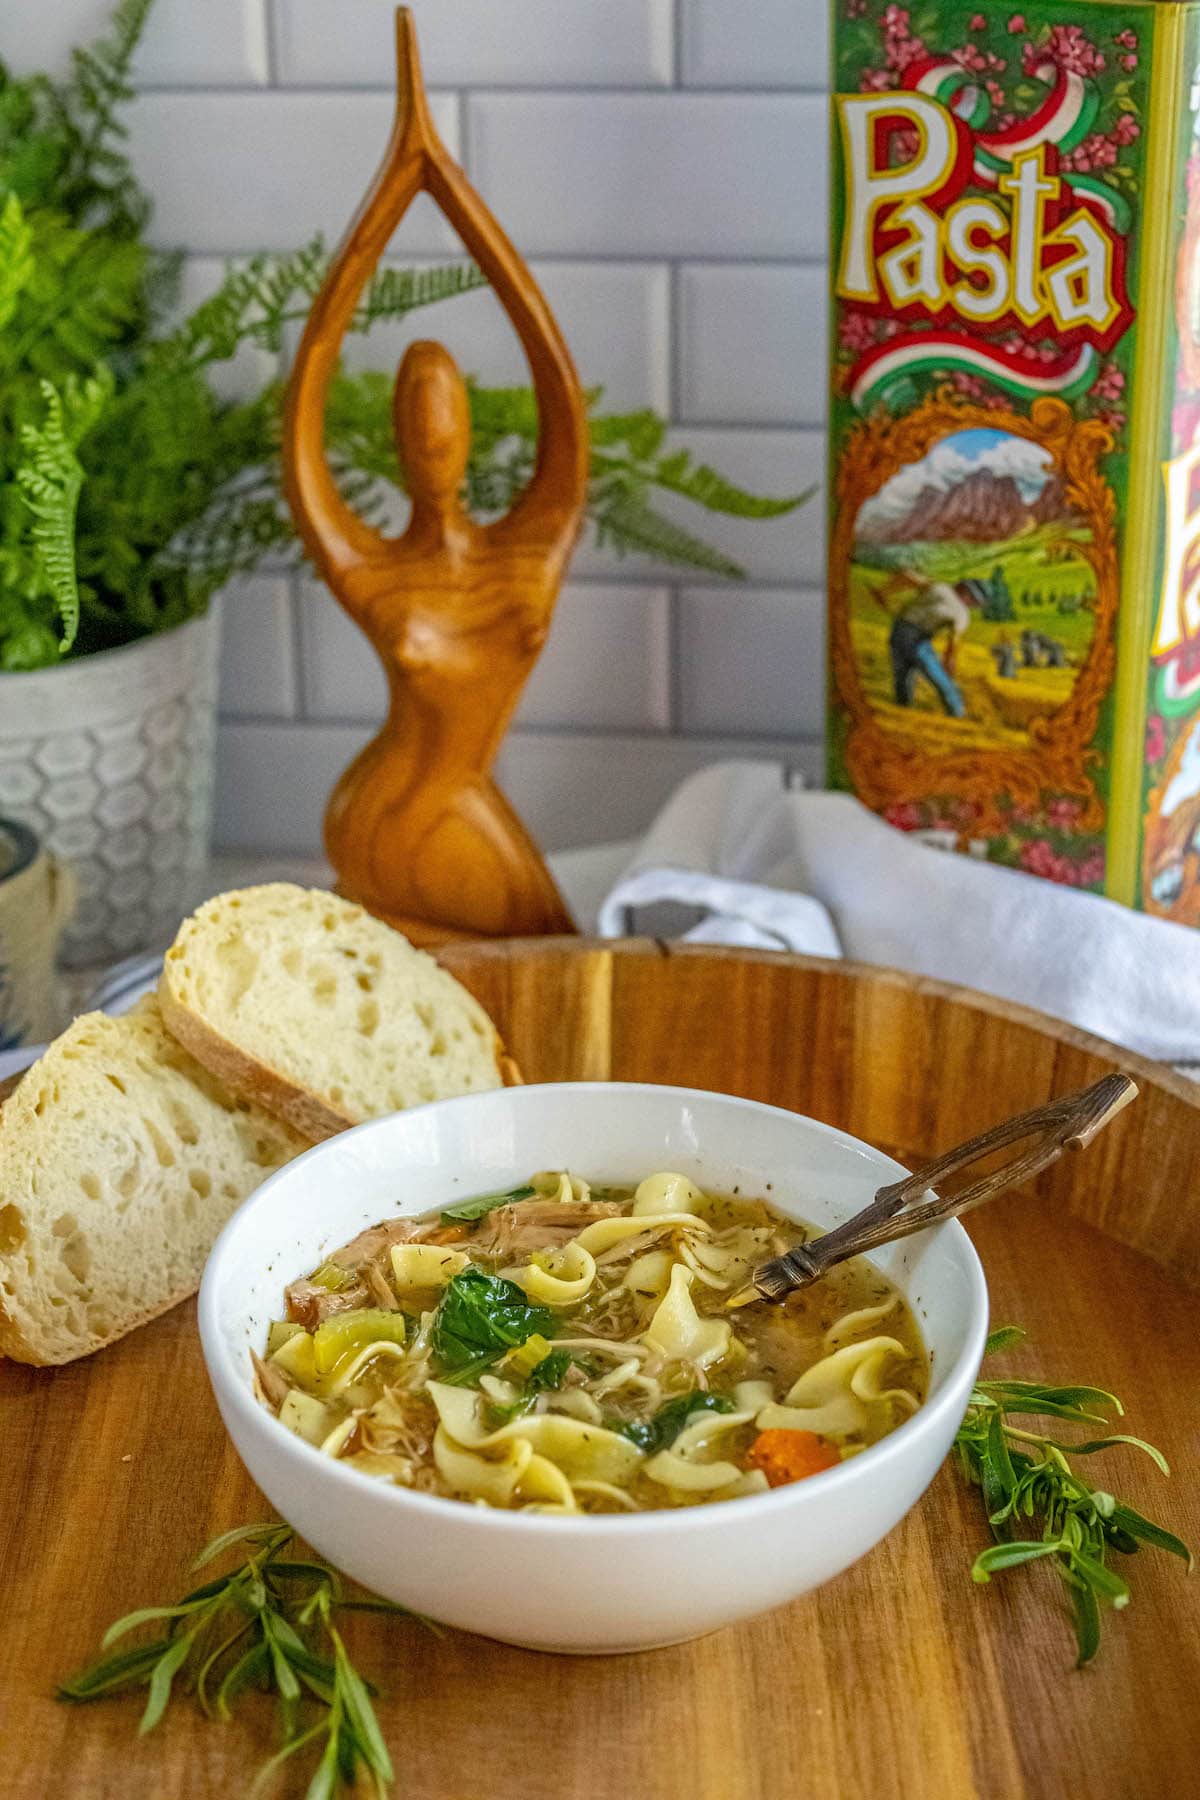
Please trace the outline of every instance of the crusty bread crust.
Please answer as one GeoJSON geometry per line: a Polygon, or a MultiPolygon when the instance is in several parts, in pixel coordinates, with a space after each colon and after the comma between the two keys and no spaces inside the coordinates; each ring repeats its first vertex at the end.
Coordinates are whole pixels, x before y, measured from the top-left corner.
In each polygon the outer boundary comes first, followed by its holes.
{"type": "Polygon", "coordinates": [[[58,1366],[93,1353],[175,1306],[195,1290],[207,1251],[232,1210],[258,1183],[308,1144],[264,1109],[241,1104],[165,1030],[155,1001],[148,998],[125,1019],[85,1014],[45,1051],[0,1110],[0,1355],[39,1366],[58,1366]]]}
{"type": "MultiPolygon", "coordinates": [[[[287,1079],[222,1036],[174,998],[165,976],[157,991],[164,1024],[182,1046],[241,1098],[252,1101],[282,1119],[315,1144],[361,1122],[330,1105],[322,1096],[287,1079]]],[[[497,1032],[494,1048],[497,1071],[504,1086],[525,1085],[521,1069],[497,1032]]]]}
{"type": "Polygon", "coordinates": [[[175,998],[165,973],[158,992],[164,1024],[179,1043],[199,1062],[241,1098],[256,1103],[316,1143],[354,1126],[358,1121],[333,1107],[318,1094],[285,1078],[222,1036],[175,998]]]}
{"type": "Polygon", "coordinates": [[[35,1367],[60,1367],[103,1349],[185,1301],[196,1291],[194,1284],[183,1287],[159,1304],[135,1314],[106,1336],[95,1336],[83,1347],[64,1354],[48,1354],[20,1329],[0,1301],[0,1355],[35,1367]]]}
{"type": "MultiPolygon", "coordinates": [[[[185,1049],[241,1098],[256,1103],[316,1142],[337,1134],[386,1109],[342,1104],[341,1086],[332,1086],[332,1094],[313,1085],[312,1068],[288,1068],[286,1058],[257,1040],[252,1022],[243,1036],[235,1019],[199,1001],[190,964],[193,953],[203,958],[209,947],[204,934],[222,927],[228,934],[231,914],[247,922],[246,929],[263,931],[262,920],[272,916],[261,909],[293,900],[302,907],[316,900],[347,916],[347,924],[393,941],[414,959],[414,980],[423,981],[422,967],[435,966],[438,980],[457,992],[459,1005],[470,1009],[479,1027],[490,1030],[490,1062],[496,1085],[519,1085],[523,1078],[479,1001],[433,958],[411,946],[404,936],[343,897],[278,882],[216,896],[184,922],[165,960],[157,994],[166,1027],[185,1049]]],[[[319,1044],[324,1014],[312,1008],[312,1041],[319,1044]]],[[[308,919],[301,919],[292,943],[303,946],[308,919]]],[[[401,973],[401,992],[408,974],[401,973]]],[[[234,925],[235,943],[241,929],[234,925]]]]}

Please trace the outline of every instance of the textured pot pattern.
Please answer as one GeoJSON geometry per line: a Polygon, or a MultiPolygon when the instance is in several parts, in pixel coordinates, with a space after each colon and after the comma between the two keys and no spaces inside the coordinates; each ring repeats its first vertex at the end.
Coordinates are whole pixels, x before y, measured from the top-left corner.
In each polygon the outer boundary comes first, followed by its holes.
{"type": "Polygon", "coordinates": [[[63,937],[61,961],[75,968],[107,963],[169,938],[190,904],[207,856],[212,799],[219,620],[215,608],[207,616],[156,637],[49,669],[0,676],[0,811],[29,825],[46,848],[73,868],[78,890],[77,909],[63,937]]]}

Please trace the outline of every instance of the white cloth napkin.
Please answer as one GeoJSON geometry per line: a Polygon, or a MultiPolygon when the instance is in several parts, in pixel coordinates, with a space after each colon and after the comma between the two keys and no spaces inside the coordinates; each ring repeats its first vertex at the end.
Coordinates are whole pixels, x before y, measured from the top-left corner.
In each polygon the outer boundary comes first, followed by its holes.
{"type": "Polygon", "coordinates": [[[889,826],[848,795],[787,790],[782,769],[774,763],[725,763],[688,778],[668,802],[599,910],[600,934],[613,937],[637,930],[637,909],[668,902],[703,911],[702,920],[683,933],[687,939],[846,957],[940,978],[1030,1005],[1154,1059],[1179,1064],[1200,1063],[1200,933],[1135,912],[1104,899],[969,857],[940,851],[889,826]]]}

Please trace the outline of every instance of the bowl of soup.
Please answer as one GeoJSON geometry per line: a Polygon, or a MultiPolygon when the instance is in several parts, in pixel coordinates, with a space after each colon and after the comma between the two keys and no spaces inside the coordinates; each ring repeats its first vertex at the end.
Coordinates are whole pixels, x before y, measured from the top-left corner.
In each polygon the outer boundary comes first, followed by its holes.
{"type": "Polygon", "coordinates": [[[903,1170],[880,1151],[816,1120],[737,1097],[654,1085],[567,1083],[506,1089],[440,1102],[369,1123],[324,1142],[271,1177],[234,1215],[212,1251],[199,1296],[201,1342],[219,1409],[246,1468],[273,1505],[320,1554],[372,1590],[443,1623],[532,1648],[579,1653],[639,1650],[681,1641],[785,1603],[831,1578],[867,1553],[917,1501],[950,1449],[982,1356],[988,1316],[984,1276],[967,1236],[954,1221],[854,1260],[779,1305],[746,1299],[755,1265],[849,1218],[903,1170]]]}

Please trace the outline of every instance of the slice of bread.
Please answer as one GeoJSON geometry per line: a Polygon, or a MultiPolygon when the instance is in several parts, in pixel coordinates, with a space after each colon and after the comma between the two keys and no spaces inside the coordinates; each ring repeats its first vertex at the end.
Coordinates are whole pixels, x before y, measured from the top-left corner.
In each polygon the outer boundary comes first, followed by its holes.
{"type": "Polygon", "coordinates": [[[429,956],[357,905],[328,893],[279,883],[220,894],[185,921],[166,957],[158,992],[166,1024],[186,1048],[236,1092],[263,1105],[312,1139],[323,1138],[368,1119],[421,1103],[503,1085],[508,1060],[490,1018],[476,1000],[429,956]]]}
{"type": "Polygon", "coordinates": [[[166,1310],[194,1291],[212,1243],[235,1207],[274,1170],[308,1146],[305,1139],[263,1110],[238,1100],[187,1054],[165,1028],[152,997],[126,1017],[80,1016],[25,1074],[0,1111],[0,1352],[25,1363],[60,1364],[90,1353],[166,1310]]]}

